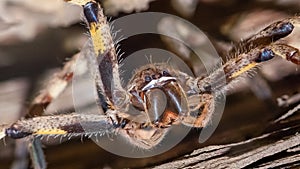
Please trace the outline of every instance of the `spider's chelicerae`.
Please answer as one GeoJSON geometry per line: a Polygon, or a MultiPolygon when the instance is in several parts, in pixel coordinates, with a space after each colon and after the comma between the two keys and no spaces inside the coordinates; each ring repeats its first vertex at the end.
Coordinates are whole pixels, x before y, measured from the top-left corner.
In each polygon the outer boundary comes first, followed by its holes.
{"type": "MultiPolygon", "coordinates": [[[[166,63],[152,64],[146,65],[138,69],[129,82],[126,88],[122,88],[120,77],[118,59],[108,23],[99,4],[94,1],[79,1],[71,0],[70,2],[83,6],[85,20],[88,26],[94,51],[89,52],[96,58],[97,66],[89,66],[97,69],[96,84],[99,94],[99,102],[105,114],[81,114],[75,113],[59,115],[43,116],[36,116],[38,111],[33,111],[24,119],[16,122],[8,127],[4,127],[2,135],[17,139],[26,137],[47,135],[51,136],[64,135],[82,135],[101,134],[107,132],[115,132],[126,138],[130,143],[143,149],[151,149],[161,142],[172,125],[183,124],[192,127],[201,128],[207,125],[215,109],[215,98],[219,94],[223,94],[233,82],[237,81],[240,77],[260,64],[279,56],[296,64],[300,64],[300,56],[298,49],[288,45],[280,43],[278,40],[287,36],[292,33],[295,26],[299,24],[300,18],[295,17],[276,22],[267,27],[258,33],[245,40],[236,45],[244,49],[233,52],[235,56],[230,58],[221,66],[213,72],[206,76],[196,77],[192,77],[185,73],[173,68],[166,63]],[[162,91],[166,97],[166,106],[163,111],[160,111],[159,103],[160,99],[156,94],[162,91]],[[83,129],[82,124],[92,129],[95,124],[102,127],[87,131],[83,129]],[[130,113],[130,107],[140,112],[138,115],[130,113]]],[[[70,67],[75,64],[76,56],[66,64],[62,72],[57,77],[56,87],[52,88],[35,99],[34,103],[45,107],[62,92],[67,83],[71,81],[73,73],[70,67]]]]}

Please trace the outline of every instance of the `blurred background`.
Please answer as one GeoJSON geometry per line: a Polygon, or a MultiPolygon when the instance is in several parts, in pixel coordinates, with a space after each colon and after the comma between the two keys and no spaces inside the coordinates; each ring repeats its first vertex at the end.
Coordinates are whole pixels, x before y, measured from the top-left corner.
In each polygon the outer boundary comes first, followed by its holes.
{"type": "MultiPolygon", "coordinates": [[[[81,19],[81,8],[58,0],[0,0],[0,124],[9,124],[24,116],[31,101],[52,77],[53,73],[59,71],[66,62],[83,47],[88,38],[87,31],[81,19]]],[[[88,139],[76,139],[57,144],[49,144],[44,147],[48,168],[122,168],[129,167],[136,168],[150,166],[170,160],[198,148],[210,145],[217,145],[241,141],[256,137],[282,127],[290,127],[299,124],[300,118],[297,108],[288,118],[284,118],[283,122],[279,124],[272,123],[289,111],[294,109],[300,102],[299,95],[300,88],[299,67],[292,64],[280,58],[276,58],[262,66],[257,72],[257,76],[247,78],[235,86],[235,90],[230,91],[223,116],[217,130],[209,140],[202,144],[198,143],[199,130],[194,130],[178,145],[168,152],[151,158],[139,159],[131,159],[116,156],[105,151],[88,139]]],[[[296,16],[300,10],[300,2],[295,0],[171,0],[103,0],[102,2],[105,12],[111,20],[133,13],[146,11],[157,12],[162,12],[179,16],[189,21],[204,31],[213,43],[220,56],[226,60],[227,54],[234,44],[240,40],[245,39],[273,22],[284,18],[296,16]]],[[[188,48],[169,38],[156,35],[140,35],[124,40],[120,43],[124,58],[134,52],[146,48],[161,48],[175,53],[185,61],[196,75],[201,74],[203,69],[194,58],[194,54],[188,48]]],[[[28,159],[25,154],[20,156],[20,148],[16,148],[17,143],[8,138],[0,143],[0,168],[10,168],[10,166],[20,166],[18,158],[28,159]]],[[[166,19],[158,25],[160,31],[173,32],[183,37],[193,46],[201,46],[201,37],[184,24],[166,19]]],[[[64,93],[47,108],[49,113],[73,110],[71,86],[64,93]]],[[[300,28],[296,28],[293,34],[282,40],[283,43],[290,44],[299,49],[300,28]]],[[[25,168],[31,165],[24,163],[25,168]]],[[[298,127],[294,132],[299,132],[298,127]]],[[[26,153],[26,147],[22,149],[26,153]]]]}

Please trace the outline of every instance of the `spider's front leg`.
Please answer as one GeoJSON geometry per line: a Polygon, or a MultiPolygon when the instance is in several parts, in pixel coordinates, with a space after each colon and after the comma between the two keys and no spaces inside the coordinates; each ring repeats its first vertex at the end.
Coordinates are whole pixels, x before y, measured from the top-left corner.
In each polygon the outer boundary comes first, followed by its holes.
{"type": "MultiPolygon", "coordinates": [[[[115,107],[119,108],[120,103],[121,102],[113,98],[119,98],[118,96],[123,94],[123,90],[120,83],[119,77],[117,60],[113,43],[109,32],[110,30],[109,26],[103,14],[101,7],[95,1],[84,1],[83,7],[86,20],[88,23],[93,44],[93,56],[97,57],[100,78],[97,82],[105,97],[102,101],[104,103],[108,102],[110,107],[115,107]]],[[[7,135],[13,138],[22,138],[32,134],[44,130],[43,128],[35,125],[39,125],[42,123],[34,123],[31,125],[24,125],[33,122],[30,118],[38,115],[42,115],[44,109],[48,106],[50,102],[58,96],[72,79],[73,75],[73,68],[79,55],[75,55],[64,67],[62,71],[55,75],[45,90],[42,91],[34,100],[29,109],[29,113],[25,116],[30,119],[21,120],[14,124],[10,127],[2,126],[3,130],[2,134],[3,136],[7,135]],[[26,127],[33,127],[32,129],[26,127]],[[39,128],[39,130],[35,129],[39,128]]],[[[54,130],[46,132],[41,132],[46,135],[57,134],[65,134],[69,132],[60,133],[54,130]]],[[[45,117],[35,117],[35,119],[51,119],[50,115],[45,117]]],[[[61,121],[50,120],[50,123],[58,123],[61,121]]],[[[58,114],[57,116],[53,116],[53,118],[60,118],[58,114]]],[[[45,127],[45,130],[48,130],[46,125],[41,125],[45,127]]],[[[69,118],[75,117],[72,114],[69,118]]],[[[50,126],[53,126],[51,124],[45,123],[50,126]]],[[[69,126],[75,126],[76,124],[73,125],[69,124],[69,126]]],[[[127,97],[119,97],[123,99],[127,97]]]]}
{"type": "MultiPolygon", "coordinates": [[[[100,101],[104,109],[108,109],[105,118],[100,115],[94,115],[99,118],[100,125],[102,121],[109,126],[119,126],[119,119],[115,119],[115,112],[126,112],[129,100],[126,91],[122,88],[119,73],[118,61],[113,41],[110,32],[110,28],[105,16],[104,15],[102,9],[98,3],[94,1],[85,0],[81,1],[72,0],[71,3],[79,4],[83,6],[84,13],[91,37],[93,51],[88,53],[96,58],[96,63],[90,65],[91,69],[95,69],[98,74],[95,74],[96,78],[96,84],[100,90],[100,101]]],[[[90,115],[84,115],[69,114],[65,115],[61,115],[45,116],[30,118],[18,121],[9,127],[3,125],[1,133],[2,137],[7,136],[14,138],[22,138],[31,135],[64,135],[69,134],[84,135],[90,132],[83,131],[79,126],[81,122],[86,123],[90,120],[92,125],[92,119],[89,120],[90,115]],[[38,121],[43,121],[42,123],[38,121]]],[[[55,97],[64,89],[66,83],[72,79],[72,68],[77,57],[74,57],[74,59],[66,65],[61,73],[63,76],[58,76],[59,82],[64,81],[63,85],[59,85],[59,93],[57,90],[53,90],[55,97]]],[[[43,108],[47,107],[51,100],[47,99],[50,92],[50,95],[52,90],[45,90],[35,101],[43,106],[43,108]],[[43,100],[47,101],[44,104],[43,100]]],[[[57,89],[57,85],[50,85],[50,89],[57,89]]],[[[97,133],[95,130],[91,133],[97,133]]],[[[35,104],[33,104],[33,108],[35,108],[35,104]]]]}
{"type": "Polygon", "coordinates": [[[296,64],[300,64],[300,56],[299,51],[298,49],[283,42],[279,40],[289,35],[293,32],[296,27],[299,27],[300,23],[300,17],[294,17],[292,18],[291,18],[276,22],[270,25],[263,30],[249,38],[237,44],[229,53],[231,55],[241,54],[241,53],[258,47],[267,46],[272,49],[272,50],[276,55],[281,57],[296,64]]]}
{"type": "Polygon", "coordinates": [[[195,79],[191,79],[187,81],[187,85],[191,87],[191,90],[198,94],[195,96],[191,97],[189,102],[193,102],[194,99],[200,101],[192,106],[197,107],[202,107],[197,115],[189,115],[184,122],[188,125],[196,127],[202,127],[206,125],[210,118],[214,110],[213,103],[214,105],[214,97],[204,97],[205,95],[212,96],[212,94],[218,95],[221,94],[226,94],[226,91],[245,74],[250,72],[259,65],[277,56],[281,57],[296,64],[300,65],[300,54],[299,49],[280,42],[279,40],[291,34],[295,27],[299,25],[300,21],[300,17],[296,17],[276,22],[267,27],[260,32],[245,40],[237,44],[229,53],[229,59],[220,67],[206,77],[199,77],[195,79]]]}
{"type": "Polygon", "coordinates": [[[299,49],[280,42],[279,40],[286,37],[292,33],[296,25],[300,23],[300,17],[296,17],[294,18],[288,19],[281,21],[276,22],[267,27],[257,34],[254,35],[248,39],[237,44],[237,45],[233,50],[229,52],[229,60],[217,70],[205,78],[197,78],[196,80],[195,89],[202,93],[213,91],[227,91],[229,86],[243,75],[259,65],[277,56],[281,57],[296,64],[300,64],[300,54],[299,49]],[[219,84],[223,80],[226,84],[219,84]]]}
{"type": "Polygon", "coordinates": [[[119,72],[119,65],[114,42],[110,32],[110,27],[103,13],[103,11],[99,3],[92,1],[81,2],[79,3],[72,1],[74,3],[83,5],[84,14],[89,30],[92,42],[93,50],[96,60],[94,65],[96,65],[96,85],[100,90],[101,94],[100,100],[103,108],[115,110],[119,112],[126,112],[128,107],[129,97],[126,91],[122,88],[119,72]]]}
{"type": "Polygon", "coordinates": [[[111,120],[107,116],[103,115],[93,114],[84,114],[72,113],[70,114],[59,115],[49,116],[44,116],[36,117],[24,120],[20,120],[15,123],[7,128],[4,127],[2,132],[7,136],[15,139],[22,138],[33,135],[34,136],[74,136],[83,135],[87,136],[96,135],[102,135],[108,132],[112,132],[115,128],[113,124],[111,124],[111,120]]]}

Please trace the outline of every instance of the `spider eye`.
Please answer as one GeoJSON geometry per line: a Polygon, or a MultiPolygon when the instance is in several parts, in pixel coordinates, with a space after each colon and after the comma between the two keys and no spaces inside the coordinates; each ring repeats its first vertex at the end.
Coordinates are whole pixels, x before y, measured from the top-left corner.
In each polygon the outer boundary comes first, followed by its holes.
{"type": "Polygon", "coordinates": [[[162,73],[163,76],[170,76],[169,72],[164,70],[162,73]]]}
{"type": "Polygon", "coordinates": [[[145,81],[148,82],[149,82],[153,79],[148,75],[145,76],[145,81]]]}

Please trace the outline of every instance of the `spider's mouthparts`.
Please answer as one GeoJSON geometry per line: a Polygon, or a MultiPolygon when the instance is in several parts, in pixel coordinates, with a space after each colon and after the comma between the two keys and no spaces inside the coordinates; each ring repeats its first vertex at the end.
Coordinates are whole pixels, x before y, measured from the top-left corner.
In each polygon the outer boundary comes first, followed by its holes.
{"type": "Polygon", "coordinates": [[[154,88],[158,86],[161,86],[168,81],[176,80],[176,78],[174,77],[162,77],[158,79],[154,79],[152,80],[146,85],[142,88],[142,91],[151,90],[149,89],[154,88]]]}

